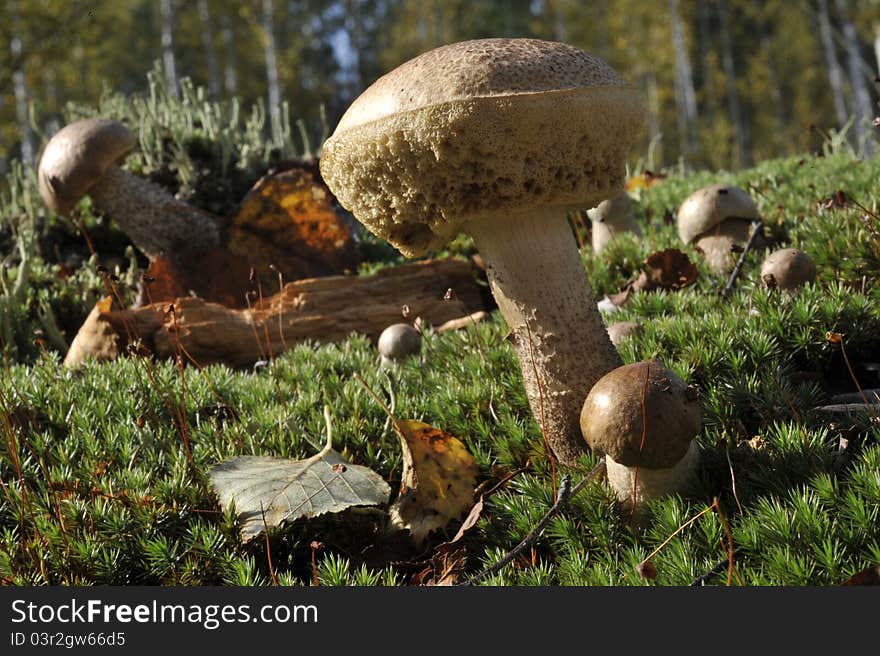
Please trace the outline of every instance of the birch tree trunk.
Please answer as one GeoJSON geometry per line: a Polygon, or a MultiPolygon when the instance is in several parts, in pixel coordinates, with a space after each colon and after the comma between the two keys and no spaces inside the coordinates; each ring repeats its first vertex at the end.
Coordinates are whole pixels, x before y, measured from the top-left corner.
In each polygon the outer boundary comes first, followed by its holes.
{"type": "Polygon", "coordinates": [[[263,0],[262,7],[262,26],[264,34],[264,52],[267,76],[268,96],[268,113],[270,121],[273,142],[277,147],[283,143],[281,120],[281,98],[278,67],[277,62],[277,50],[274,32],[274,0],[263,0]]]}
{"type": "Polygon", "coordinates": [[[844,99],[843,77],[841,68],[837,58],[831,25],[827,0],[818,0],[818,19],[820,38],[826,62],[834,107],[838,123],[838,127],[842,129],[847,124],[848,116],[844,99]]]}
{"type": "Polygon", "coordinates": [[[363,89],[361,54],[363,43],[363,28],[361,3],[357,0],[347,0],[346,5],[347,10],[344,23],[350,46],[350,59],[347,63],[345,71],[350,84],[350,93],[352,98],[363,89]]]}
{"type": "Polygon", "coordinates": [[[9,6],[13,36],[10,42],[10,50],[13,60],[19,63],[12,75],[13,91],[15,102],[16,116],[21,142],[21,159],[26,164],[32,166],[35,160],[35,148],[29,115],[29,94],[25,76],[23,50],[23,45],[21,40],[17,35],[21,32],[17,1],[10,1],[9,6]]]}
{"type": "Polygon", "coordinates": [[[774,110],[776,120],[780,127],[786,125],[786,118],[785,105],[781,89],[777,70],[774,57],[772,39],[766,27],[762,28],[766,31],[761,35],[761,49],[766,55],[769,91],[774,110]]]}
{"type": "Polygon", "coordinates": [[[237,79],[237,61],[235,47],[235,37],[230,17],[227,9],[222,16],[221,21],[221,38],[223,43],[224,53],[224,88],[228,96],[232,97],[237,96],[238,92],[237,79]]]}
{"type": "Polygon", "coordinates": [[[660,112],[659,89],[656,76],[653,69],[646,74],[645,79],[647,102],[647,128],[649,136],[649,142],[655,150],[660,149],[660,153],[649,150],[649,156],[648,165],[651,170],[655,170],[656,162],[662,162],[662,141],[660,141],[661,129],[660,112]]]}
{"type": "Polygon", "coordinates": [[[173,0],[160,0],[162,57],[165,76],[169,92],[175,98],[179,96],[178,80],[176,66],[173,44],[174,22],[174,15],[173,0]]]}
{"type": "Polygon", "coordinates": [[[736,84],[737,80],[734,60],[733,47],[730,29],[730,19],[727,0],[721,0],[719,4],[719,12],[722,55],[722,65],[725,73],[728,111],[733,128],[736,147],[736,164],[740,167],[748,166],[751,159],[748,143],[748,135],[743,121],[740,100],[736,84]]]}
{"type": "Polygon", "coordinates": [[[842,29],[847,55],[847,65],[852,95],[852,104],[856,144],[863,149],[866,156],[873,154],[874,144],[871,138],[873,111],[870,92],[867,82],[870,67],[864,66],[860,51],[860,42],[856,28],[847,9],[846,4],[843,0],[837,0],[836,5],[840,16],[842,29]]]}
{"type": "Polygon", "coordinates": [[[216,100],[220,95],[220,81],[216,50],[214,39],[213,27],[208,0],[198,0],[197,8],[201,26],[201,37],[205,51],[208,77],[208,86],[210,97],[216,100]]]}
{"type": "Polygon", "coordinates": [[[675,53],[675,91],[680,149],[684,156],[692,154],[697,148],[696,130],[698,117],[692,71],[684,35],[684,31],[680,16],[678,0],[669,0],[669,11],[672,22],[673,42],[675,53]]]}
{"type": "MultiPolygon", "coordinates": [[[[708,2],[700,2],[699,7],[698,21],[699,31],[699,52],[702,77],[701,86],[705,98],[716,98],[715,82],[710,64],[710,55],[714,38],[711,27],[711,17],[712,5],[708,2]]],[[[709,114],[711,123],[712,105],[708,102],[701,110],[704,115],[709,114]]]]}
{"type": "Polygon", "coordinates": [[[875,39],[874,40],[874,51],[876,62],[876,68],[878,77],[880,77],[880,21],[874,24],[875,39]]]}

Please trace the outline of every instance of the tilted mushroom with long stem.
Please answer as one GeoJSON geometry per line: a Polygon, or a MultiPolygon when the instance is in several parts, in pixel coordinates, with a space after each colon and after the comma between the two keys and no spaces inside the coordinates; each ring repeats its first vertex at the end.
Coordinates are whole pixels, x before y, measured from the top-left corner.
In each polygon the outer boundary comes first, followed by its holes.
{"type": "Polygon", "coordinates": [[[593,382],[621,363],[598,312],[565,211],[588,208],[616,194],[623,186],[625,155],[640,131],[644,112],[638,93],[603,61],[567,44],[529,39],[483,39],[442,46],[414,58],[379,79],[351,104],[323,148],[320,172],[339,202],[375,233],[412,258],[438,247],[463,230],[471,235],[487,267],[490,287],[513,334],[530,406],[558,460],[572,464],[585,449],[579,426],[579,410],[593,382]]]}
{"type": "Polygon", "coordinates": [[[136,138],[122,123],[104,118],[87,118],[69,124],[52,137],[41,156],[38,171],[38,183],[41,196],[49,209],[66,216],[84,195],[89,195],[96,207],[118,223],[135,245],[151,260],[158,257],[183,258],[189,254],[207,249],[219,243],[219,227],[212,216],[179,200],[159,187],[122,169],[119,164],[136,145],[136,138]]]}

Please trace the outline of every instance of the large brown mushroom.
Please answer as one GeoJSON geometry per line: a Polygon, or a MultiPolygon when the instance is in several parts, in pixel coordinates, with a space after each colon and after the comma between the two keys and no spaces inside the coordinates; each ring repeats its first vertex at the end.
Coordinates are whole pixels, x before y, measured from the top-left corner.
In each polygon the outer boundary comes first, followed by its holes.
{"type": "Polygon", "coordinates": [[[137,143],[135,136],[120,122],[103,118],[88,118],[71,123],[54,135],[47,145],[41,157],[38,170],[38,183],[41,196],[48,207],[59,214],[68,214],[84,195],[89,195],[96,207],[118,223],[135,244],[151,261],[161,256],[181,258],[188,254],[208,249],[219,244],[219,228],[211,215],[186,204],[160,188],[123,170],[119,164],[137,143]]]}
{"type": "Polygon", "coordinates": [[[701,429],[701,410],[696,391],[658,361],[644,361],[622,366],[603,376],[591,389],[583,405],[581,419],[583,437],[594,451],[604,454],[608,481],[623,504],[632,507],[647,499],[658,497],[683,490],[698,464],[698,451],[694,439],[701,429]]]}
{"type": "MultiPolygon", "coordinates": [[[[703,254],[711,270],[718,275],[729,273],[733,268],[736,260],[735,247],[744,245],[749,237],[752,222],[761,220],[758,208],[749,194],[739,187],[720,184],[713,184],[697,190],[685,199],[680,206],[677,215],[677,224],[680,238],[686,244],[694,244],[703,254]]],[[[760,249],[766,246],[766,239],[760,234],[755,238],[754,247],[760,249]]]]}
{"type": "Polygon", "coordinates": [[[585,448],[579,432],[579,409],[593,382],[621,363],[598,313],[565,211],[590,208],[622,189],[626,154],[641,128],[644,111],[637,92],[606,63],[570,45],[531,39],[482,39],[439,47],[408,61],[376,81],[349,107],[323,148],[320,171],[334,195],[369,229],[412,258],[438,247],[463,230],[472,236],[485,263],[491,288],[512,333],[533,415],[542,424],[553,452],[562,463],[573,463],[585,448]]]}

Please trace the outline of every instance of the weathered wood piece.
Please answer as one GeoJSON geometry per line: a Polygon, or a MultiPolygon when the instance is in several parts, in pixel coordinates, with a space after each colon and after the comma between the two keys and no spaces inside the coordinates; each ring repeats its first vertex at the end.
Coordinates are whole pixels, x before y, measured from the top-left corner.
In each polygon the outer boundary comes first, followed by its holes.
{"type": "Polygon", "coordinates": [[[374,340],[388,324],[418,317],[427,324],[438,325],[486,308],[474,269],[469,262],[452,259],[410,263],[382,270],[370,276],[331,276],[299,280],[285,285],[281,293],[262,299],[252,298],[250,308],[236,309],[191,296],[129,309],[93,312],[75,339],[77,347],[69,352],[64,365],[73,366],[100,354],[121,353],[138,340],[157,358],[174,358],[179,354],[200,364],[223,363],[233,367],[247,367],[281,353],[302,341],[329,342],[342,340],[354,333],[361,333],[374,340]]]}

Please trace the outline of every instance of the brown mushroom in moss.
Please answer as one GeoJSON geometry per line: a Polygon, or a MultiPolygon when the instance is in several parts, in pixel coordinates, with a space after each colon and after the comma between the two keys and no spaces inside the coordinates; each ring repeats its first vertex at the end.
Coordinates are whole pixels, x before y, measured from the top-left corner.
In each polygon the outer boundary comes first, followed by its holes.
{"type": "Polygon", "coordinates": [[[418,354],[421,350],[422,334],[408,323],[396,323],[389,326],[381,333],[377,344],[377,348],[381,357],[381,362],[386,365],[400,362],[409,356],[418,354]]]}
{"type": "Polygon", "coordinates": [[[585,449],[579,430],[579,409],[588,390],[599,377],[621,363],[603,325],[566,214],[570,210],[584,210],[616,194],[623,187],[626,155],[640,132],[644,111],[638,92],[603,61],[567,44],[531,39],[483,39],[442,46],[414,58],[379,79],[352,103],[323,147],[320,171],[338,201],[369,229],[411,258],[440,247],[462,230],[472,236],[485,264],[493,294],[512,332],[533,416],[541,422],[555,456],[563,463],[574,464],[585,449]]]}
{"type": "Polygon", "coordinates": [[[219,229],[212,216],[179,200],[159,187],[122,169],[119,164],[136,146],[137,140],[128,128],[116,121],[103,118],[87,118],[69,124],[52,137],[41,156],[38,171],[38,183],[41,196],[50,209],[62,215],[68,215],[83,196],[88,195],[97,208],[119,224],[135,245],[151,260],[163,255],[167,257],[181,257],[219,244],[219,229]]]}
{"type": "MultiPolygon", "coordinates": [[[[735,246],[742,246],[748,241],[752,222],[761,220],[758,209],[754,201],[747,192],[736,186],[715,184],[696,190],[681,203],[677,214],[677,225],[680,238],[686,244],[694,244],[703,254],[711,271],[720,275],[730,273],[736,262],[735,246]]],[[[766,247],[766,240],[760,233],[755,239],[752,247],[759,249],[766,247]]]]}
{"type": "Polygon", "coordinates": [[[631,196],[626,191],[622,191],[610,199],[604,200],[595,207],[588,210],[587,215],[591,222],[591,234],[593,253],[600,253],[617,235],[627,232],[633,233],[637,236],[641,236],[641,230],[635,218],[635,204],[631,196]]]}
{"type": "Polygon", "coordinates": [[[657,361],[644,361],[622,366],[606,374],[593,386],[584,402],[581,415],[583,437],[594,451],[604,454],[608,481],[622,503],[630,508],[648,499],[683,491],[697,467],[699,460],[698,450],[694,439],[701,429],[701,408],[695,391],[673,372],[657,361]]]}
{"type": "Polygon", "coordinates": [[[815,263],[807,253],[799,249],[793,248],[783,248],[775,251],[766,257],[761,267],[761,278],[766,286],[784,291],[792,291],[815,279],[817,273],[815,263]]]}

